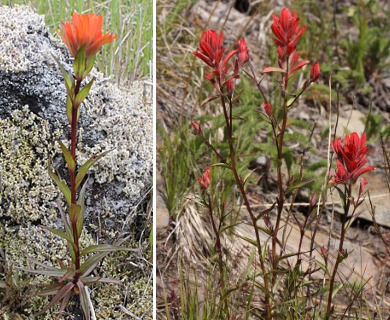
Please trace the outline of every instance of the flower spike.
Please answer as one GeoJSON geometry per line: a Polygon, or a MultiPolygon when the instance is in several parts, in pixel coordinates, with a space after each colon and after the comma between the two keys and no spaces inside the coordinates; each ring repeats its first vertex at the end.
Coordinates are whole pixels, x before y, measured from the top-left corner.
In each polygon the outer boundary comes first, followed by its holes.
{"type": "MultiPolygon", "coordinates": [[[[372,166],[362,168],[366,165],[367,161],[366,155],[368,151],[368,147],[366,144],[366,134],[363,134],[360,139],[356,132],[355,132],[350,135],[346,134],[344,146],[342,146],[341,139],[335,139],[332,144],[332,148],[337,156],[337,168],[330,183],[333,184],[355,184],[360,175],[376,169],[372,166]]],[[[366,186],[366,180],[362,185],[366,186]]]]}

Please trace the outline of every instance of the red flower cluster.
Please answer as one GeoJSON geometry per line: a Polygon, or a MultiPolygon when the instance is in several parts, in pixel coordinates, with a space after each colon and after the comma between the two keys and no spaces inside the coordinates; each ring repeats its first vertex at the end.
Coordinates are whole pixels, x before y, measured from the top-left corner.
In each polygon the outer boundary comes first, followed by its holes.
{"type": "Polygon", "coordinates": [[[228,92],[233,91],[233,79],[239,77],[238,72],[238,68],[243,66],[248,62],[249,58],[248,50],[244,39],[241,39],[238,44],[238,49],[232,50],[223,58],[225,50],[223,47],[223,33],[218,34],[215,30],[209,30],[203,33],[199,46],[199,50],[192,53],[206,63],[208,65],[213,68],[212,73],[213,75],[207,73],[205,76],[208,80],[214,84],[216,83],[214,77],[217,79],[218,83],[221,87],[226,87],[228,92]],[[236,65],[234,75],[226,80],[226,76],[230,68],[229,63],[230,59],[238,53],[238,58],[236,61],[236,65]]]}
{"type": "MultiPolygon", "coordinates": [[[[287,73],[284,79],[286,84],[289,78],[293,76],[296,72],[306,65],[310,63],[309,59],[298,62],[299,56],[297,49],[297,45],[298,41],[306,29],[306,26],[300,27],[299,22],[300,20],[297,15],[295,10],[292,14],[289,9],[284,8],[279,17],[272,15],[273,21],[271,28],[275,36],[271,38],[278,47],[277,52],[279,57],[278,62],[279,67],[287,73]]],[[[310,74],[310,82],[316,81],[320,76],[320,70],[319,65],[317,62],[312,68],[310,74]]],[[[264,68],[264,73],[276,71],[282,71],[279,69],[271,67],[264,68]]]]}
{"type": "Polygon", "coordinates": [[[271,28],[276,38],[271,38],[278,46],[278,52],[279,56],[286,54],[289,57],[296,49],[298,40],[306,29],[306,25],[300,28],[299,23],[300,20],[297,16],[295,11],[291,14],[290,9],[284,8],[281,13],[279,17],[272,15],[274,23],[272,24],[271,28]]]}
{"type": "Polygon", "coordinates": [[[195,130],[196,134],[202,135],[200,134],[202,134],[202,130],[199,124],[195,121],[194,120],[191,124],[195,130]]]}
{"type": "Polygon", "coordinates": [[[318,80],[320,76],[320,67],[318,62],[316,63],[315,63],[312,67],[310,71],[310,82],[314,82],[318,80]]]}
{"type": "MultiPolygon", "coordinates": [[[[329,182],[332,184],[346,184],[350,185],[356,183],[359,176],[366,172],[374,170],[376,169],[374,167],[370,166],[363,168],[366,165],[367,161],[366,155],[368,151],[368,148],[366,144],[366,134],[363,134],[361,138],[359,138],[358,134],[355,132],[350,135],[346,135],[344,146],[342,146],[341,139],[335,139],[332,144],[332,148],[337,156],[337,167],[333,179],[329,182]]],[[[364,186],[366,185],[365,179],[363,182],[364,186]]]]}
{"type": "Polygon", "coordinates": [[[210,181],[210,167],[208,167],[204,172],[202,176],[203,177],[197,177],[198,182],[202,185],[201,186],[202,192],[206,192],[204,191],[209,187],[210,181]]]}
{"type": "Polygon", "coordinates": [[[75,58],[81,47],[85,47],[86,60],[87,59],[95,55],[101,48],[105,44],[111,43],[117,36],[117,35],[110,33],[102,34],[102,16],[91,13],[89,14],[80,14],[74,11],[72,18],[73,21],[69,21],[59,24],[63,33],[59,33],[63,41],[68,48],[72,56],[75,58]]]}

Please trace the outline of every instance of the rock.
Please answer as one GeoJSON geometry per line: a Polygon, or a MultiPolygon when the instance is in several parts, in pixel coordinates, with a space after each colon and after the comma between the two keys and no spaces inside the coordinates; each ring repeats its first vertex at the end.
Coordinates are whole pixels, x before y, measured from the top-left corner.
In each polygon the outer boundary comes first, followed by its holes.
{"type": "MultiPolygon", "coordinates": [[[[51,157],[62,178],[67,177],[63,159],[57,144],[53,139],[58,138],[68,145],[70,127],[65,114],[65,89],[62,75],[52,56],[56,56],[67,70],[71,71],[71,58],[62,44],[50,35],[45,26],[43,16],[38,16],[25,7],[0,7],[0,107],[1,138],[0,157],[0,169],[2,176],[2,196],[0,202],[0,217],[7,217],[13,221],[21,222],[21,215],[25,221],[42,221],[53,218],[53,214],[57,215],[54,200],[61,197],[47,175],[47,158],[51,157]]],[[[91,168],[91,176],[87,190],[87,223],[95,222],[98,214],[110,230],[120,220],[132,221],[128,215],[132,207],[141,198],[143,191],[151,186],[153,144],[152,137],[152,107],[143,103],[143,85],[137,83],[131,88],[119,88],[94,69],[92,74],[96,79],[89,95],[81,109],[81,115],[79,125],[82,150],[78,150],[78,164],[85,162],[92,154],[111,149],[114,149],[91,168]]]]}
{"type": "MultiPolygon", "coordinates": [[[[343,137],[346,133],[357,132],[360,136],[364,131],[364,123],[366,116],[361,111],[354,109],[352,105],[344,106],[340,111],[340,115],[338,121],[336,136],[339,137],[343,137]]],[[[322,127],[328,127],[328,119],[324,119],[320,122],[322,127]]],[[[334,127],[336,122],[336,117],[337,116],[333,115],[332,120],[332,131],[334,127]]]]}
{"type": "MultiPolygon", "coordinates": [[[[375,210],[375,220],[378,225],[384,226],[390,228],[390,195],[386,183],[385,176],[380,173],[375,173],[376,171],[370,172],[364,174],[368,182],[367,187],[369,191],[372,205],[375,210]]],[[[363,219],[373,222],[372,211],[368,194],[366,194],[364,201],[358,209],[359,214],[359,219],[363,219]]],[[[329,200],[333,199],[336,203],[335,210],[341,214],[343,213],[341,202],[338,192],[333,191],[332,196],[329,200]]],[[[360,179],[354,187],[354,196],[356,197],[360,179]]]]}
{"type": "Polygon", "coordinates": [[[160,194],[157,194],[156,205],[156,229],[159,231],[168,227],[170,219],[169,212],[160,194]]]}

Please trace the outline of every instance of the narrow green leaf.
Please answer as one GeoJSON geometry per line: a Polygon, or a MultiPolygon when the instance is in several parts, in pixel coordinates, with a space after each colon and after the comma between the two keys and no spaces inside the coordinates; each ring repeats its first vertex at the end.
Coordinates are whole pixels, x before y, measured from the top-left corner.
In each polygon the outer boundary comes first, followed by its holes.
{"type": "Polygon", "coordinates": [[[94,77],[84,88],[80,90],[78,94],[76,95],[75,100],[75,104],[78,106],[80,106],[83,101],[87,96],[95,79],[94,77]]]}
{"type": "Polygon", "coordinates": [[[62,152],[67,163],[69,169],[74,172],[76,167],[76,165],[74,160],[70,152],[63,143],[62,143],[59,139],[58,142],[60,145],[62,152]]]}
{"type": "Polygon", "coordinates": [[[81,208],[81,206],[77,204],[71,204],[71,206],[69,212],[69,217],[72,224],[75,223],[77,223],[77,219],[78,220],[81,208]]]}
{"type": "Polygon", "coordinates": [[[135,249],[134,248],[130,248],[119,246],[112,245],[108,244],[101,244],[99,245],[92,245],[86,248],[81,252],[80,256],[86,255],[90,253],[103,252],[123,251],[131,251],[136,252],[140,250],[139,248],[135,249]]]}
{"type": "Polygon", "coordinates": [[[45,275],[55,277],[62,277],[66,272],[66,270],[57,269],[55,270],[36,270],[24,268],[19,268],[22,270],[29,273],[45,275]]]}
{"type": "Polygon", "coordinates": [[[309,184],[315,180],[315,178],[312,178],[299,182],[291,184],[288,186],[285,192],[286,195],[293,191],[294,190],[302,187],[308,184],[309,184]]]}
{"type": "Polygon", "coordinates": [[[75,270],[70,268],[69,268],[64,275],[65,276],[62,276],[59,280],[60,283],[64,282],[66,280],[70,281],[74,279],[75,274],[75,270]]]}
{"type": "Polygon", "coordinates": [[[228,165],[224,163],[215,163],[217,164],[213,164],[212,167],[217,167],[217,166],[226,168],[227,169],[231,170],[231,166],[228,165]]]}
{"type": "Polygon", "coordinates": [[[271,207],[264,210],[256,216],[256,221],[257,221],[261,218],[266,214],[267,214],[273,210],[276,204],[276,202],[274,202],[271,207]]]}
{"type": "Polygon", "coordinates": [[[60,212],[61,218],[62,221],[65,227],[65,230],[68,236],[72,239],[73,239],[73,235],[71,227],[69,223],[69,221],[67,217],[66,216],[64,211],[59,203],[57,203],[57,206],[60,212]]]}
{"type": "Polygon", "coordinates": [[[85,46],[82,46],[77,53],[74,62],[74,71],[76,78],[82,78],[85,70],[85,46]]]}
{"type": "Polygon", "coordinates": [[[76,189],[78,189],[82,181],[86,175],[91,166],[101,158],[114,149],[110,149],[110,150],[104,152],[98,155],[94,155],[88,160],[84,163],[84,164],[79,170],[76,177],[76,189]]]}
{"type": "Polygon", "coordinates": [[[212,96],[207,98],[201,102],[200,107],[201,107],[214,100],[220,97],[219,95],[215,95],[217,96],[212,96]]]}
{"type": "Polygon", "coordinates": [[[272,235],[272,230],[268,229],[264,227],[260,226],[257,224],[256,227],[260,230],[266,234],[270,236],[272,235]]]}
{"type": "Polygon", "coordinates": [[[93,68],[96,55],[95,55],[91,57],[90,57],[88,61],[87,62],[86,69],[83,76],[85,77],[89,74],[92,69],[93,68]]]}
{"type": "Polygon", "coordinates": [[[290,107],[294,101],[295,101],[296,97],[291,97],[287,102],[287,107],[290,107]]]}
{"type": "Polygon", "coordinates": [[[68,241],[73,241],[73,239],[69,237],[66,233],[60,230],[53,228],[45,226],[41,226],[45,229],[55,234],[56,235],[57,235],[68,241]]]}
{"type": "Polygon", "coordinates": [[[239,236],[240,238],[249,243],[253,245],[253,246],[257,246],[257,242],[254,240],[247,237],[241,236],[239,236]]]}
{"type": "Polygon", "coordinates": [[[220,234],[221,234],[225,231],[231,228],[233,228],[241,224],[241,222],[237,222],[239,223],[235,223],[230,225],[226,225],[219,229],[218,232],[220,234]]]}
{"type": "Polygon", "coordinates": [[[113,279],[98,277],[82,277],[81,276],[80,281],[82,281],[84,285],[90,285],[94,284],[98,282],[102,282],[112,284],[123,285],[123,283],[117,280],[113,279]]]}
{"type": "Polygon", "coordinates": [[[69,96],[67,97],[66,106],[66,112],[68,120],[71,125],[72,122],[72,116],[73,104],[69,96]]]}
{"type": "MultiPolygon", "coordinates": [[[[67,234],[70,239],[73,239],[73,233],[71,227],[65,214],[62,208],[59,204],[57,204],[61,215],[61,219],[65,227],[66,234],[67,234]]],[[[75,261],[76,257],[75,258],[74,243],[73,241],[71,242],[67,242],[72,261],[75,261]]]]}
{"type": "Polygon", "coordinates": [[[101,279],[103,278],[98,277],[94,277],[90,276],[88,277],[80,277],[80,281],[85,285],[91,285],[96,283],[101,279]]]}
{"type": "Polygon", "coordinates": [[[70,88],[71,88],[74,81],[73,75],[67,73],[66,71],[58,59],[52,54],[52,56],[56,62],[60,69],[60,70],[64,77],[65,81],[65,85],[70,88]]]}
{"type": "Polygon", "coordinates": [[[51,162],[49,158],[48,163],[48,170],[49,174],[54,181],[56,183],[60,190],[63,194],[66,200],[69,207],[71,206],[71,193],[69,189],[65,183],[51,170],[51,162]]]}
{"type": "Polygon", "coordinates": [[[293,153],[290,149],[286,149],[283,153],[282,155],[287,167],[288,173],[291,174],[291,169],[293,162],[293,153]]]}
{"type": "Polygon", "coordinates": [[[80,270],[81,275],[84,277],[88,276],[93,270],[96,266],[96,264],[106,256],[110,253],[108,252],[102,252],[104,253],[99,253],[95,255],[91,256],[81,265],[80,270]]]}
{"type": "Polygon", "coordinates": [[[84,219],[85,211],[85,192],[88,179],[86,180],[80,192],[79,197],[77,202],[80,207],[80,211],[78,217],[76,225],[77,225],[77,230],[79,238],[81,236],[84,219]]]}
{"type": "MultiPolygon", "coordinates": [[[[290,258],[291,257],[296,256],[302,253],[290,253],[279,257],[278,259],[277,257],[277,263],[278,263],[283,260],[286,259],[290,258]]],[[[306,253],[305,251],[304,253],[306,253]]]]}

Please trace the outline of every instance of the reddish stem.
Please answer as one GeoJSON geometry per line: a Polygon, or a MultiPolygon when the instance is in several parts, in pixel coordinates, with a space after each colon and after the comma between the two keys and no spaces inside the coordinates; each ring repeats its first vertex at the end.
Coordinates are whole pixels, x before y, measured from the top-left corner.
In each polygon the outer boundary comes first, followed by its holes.
{"type": "MultiPolygon", "coordinates": [[[[338,251],[334,268],[330,280],[329,286],[329,290],[327,304],[326,320],[330,319],[332,312],[332,305],[333,291],[338,268],[342,260],[343,251],[343,245],[345,237],[345,234],[347,230],[346,226],[348,215],[349,210],[351,205],[351,185],[345,185],[344,200],[344,213],[341,217],[341,231],[338,251]]],[[[354,214],[356,209],[356,205],[353,210],[352,217],[354,214]]]]}
{"type": "Polygon", "coordinates": [[[225,121],[227,126],[228,132],[228,142],[230,150],[231,168],[245,205],[250,217],[252,223],[255,230],[255,235],[261,270],[263,275],[264,283],[265,304],[266,308],[266,319],[269,320],[272,318],[271,311],[270,294],[267,276],[265,265],[262,256],[262,247],[256,218],[252,210],[247,196],[245,190],[244,185],[241,178],[239,177],[236,166],[234,146],[233,145],[233,138],[232,117],[232,105],[230,100],[230,108],[229,117],[227,110],[225,100],[223,95],[221,93],[221,101],[225,117],[225,121]]]}
{"type": "Polygon", "coordinates": [[[225,310],[228,319],[230,318],[230,314],[228,301],[227,299],[225,282],[224,277],[223,258],[223,254],[220,236],[220,231],[217,227],[214,219],[213,212],[213,208],[210,195],[208,194],[207,193],[208,201],[208,206],[210,218],[212,223],[212,227],[216,237],[216,244],[215,244],[218,255],[218,262],[220,277],[221,291],[224,302],[225,310]]]}
{"type": "MultiPolygon", "coordinates": [[[[71,135],[71,150],[70,148],[71,155],[76,165],[74,170],[69,169],[70,177],[71,197],[71,201],[72,205],[77,203],[76,175],[77,175],[76,151],[77,143],[77,117],[79,105],[73,104],[72,112],[71,135]]],[[[80,259],[79,238],[77,230],[77,219],[72,219],[71,222],[73,236],[73,240],[75,244],[75,249],[74,247],[75,255],[75,262],[76,274],[74,279],[74,283],[78,282],[79,275],[80,263],[80,259]]],[[[82,80],[76,80],[75,96],[77,96],[80,89],[81,83],[82,80]]]]}

